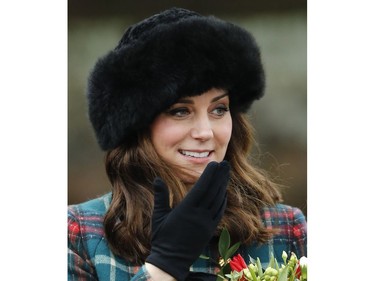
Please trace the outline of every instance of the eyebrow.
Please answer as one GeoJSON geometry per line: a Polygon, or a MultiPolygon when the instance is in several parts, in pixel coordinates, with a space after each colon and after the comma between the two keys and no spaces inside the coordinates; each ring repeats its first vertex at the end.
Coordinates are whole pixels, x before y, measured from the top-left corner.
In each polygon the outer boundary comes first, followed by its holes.
{"type": "Polygon", "coordinates": [[[213,102],[217,101],[226,96],[228,96],[228,93],[223,93],[225,94],[216,97],[211,100],[211,102],[213,102]]]}
{"type": "MultiPolygon", "coordinates": [[[[227,93],[225,93],[221,95],[213,98],[210,102],[212,103],[217,101],[224,97],[230,95],[227,93]]],[[[193,100],[189,99],[181,99],[177,101],[177,103],[181,103],[194,104],[193,100]]]]}

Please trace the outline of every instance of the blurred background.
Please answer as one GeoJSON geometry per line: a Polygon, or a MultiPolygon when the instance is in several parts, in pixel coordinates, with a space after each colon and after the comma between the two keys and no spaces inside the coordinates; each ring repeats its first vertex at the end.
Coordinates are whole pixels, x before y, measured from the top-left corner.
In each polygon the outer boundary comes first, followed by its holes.
{"type": "Polygon", "coordinates": [[[213,15],[242,26],[253,34],[261,49],[266,75],[266,87],[265,96],[253,104],[248,116],[256,130],[258,146],[253,153],[254,161],[270,173],[275,180],[283,185],[284,202],[299,207],[307,215],[307,35],[307,0],[232,1],[224,0],[187,1],[117,1],[113,0],[101,1],[74,1],[68,0],[68,204],[74,204],[96,197],[111,190],[105,173],[104,164],[104,153],[100,150],[88,119],[85,95],[88,74],[98,58],[114,47],[128,26],[165,9],[176,6],[193,10],[205,15],[213,15]]]}

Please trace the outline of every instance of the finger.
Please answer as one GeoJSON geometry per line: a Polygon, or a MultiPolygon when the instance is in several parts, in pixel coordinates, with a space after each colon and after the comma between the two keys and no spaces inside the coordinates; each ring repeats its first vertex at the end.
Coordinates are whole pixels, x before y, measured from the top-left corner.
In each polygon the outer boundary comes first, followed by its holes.
{"type": "Polygon", "coordinates": [[[195,184],[191,190],[188,195],[194,199],[196,204],[196,205],[200,205],[200,203],[205,196],[209,188],[210,182],[212,177],[215,173],[219,165],[219,163],[215,162],[210,162],[206,167],[196,183],[195,184]]]}
{"type": "Polygon", "coordinates": [[[227,202],[227,194],[225,191],[225,196],[223,201],[221,203],[219,207],[216,212],[216,213],[213,214],[213,220],[217,223],[219,223],[224,214],[226,208],[227,202]]]}
{"type": "Polygon", "coordinates": [[[216,172],[219,166],[219,163],[214,161],[210,162],[209,162],[202,174],[195,185],[202,188],[207,187],[213,176],[216,172]]]}
{"type": "Polygon", "coordinates": [[[209,209],[214,208],[218,208],[223,200],[226,193],[226,190],[230,176],[230,167],[228,161],[224,161],[218,164],[217,171],[212,175],[211,180],[209,184],[210,186],[202,202],[206,202],[203,204],[209,209]]]}
{"type": "Polygon", "coordinates": [[[153,217],[156,216],[155,218],[164,216],[165,214],[170,212],[169,196],[169,192],[167,187],[163,180],[158,177],[154,180],[153,184],[154,192],[154,212],[153,217]]]}
{"type": "MultiPolygon", "coordinates": [[[[226,161],[222,161],[224,162],[221,162],[216,173],[216,176],[213,178],[212,183],[213,186],[217,186],[217,190],[216,195],[212,196],[213,200],[218,201],[216,200],[221,201],[225,195],[229,180],[230,180],[230,166],[228,162],[226,161]]],[[[215,191],[215,189],[212,190],[215,191]]]]}
{"type": "Polygon", "coordinates": [[[192,204],[196,206],[199,206],[206,196],[205,194],[208,192],[210,186],[210,182],[217,169],[219,165],[219,163],[213,161],[208,164],[200,177],[186,197],[186,201],[191,202],[188,204],[192,204]]]}

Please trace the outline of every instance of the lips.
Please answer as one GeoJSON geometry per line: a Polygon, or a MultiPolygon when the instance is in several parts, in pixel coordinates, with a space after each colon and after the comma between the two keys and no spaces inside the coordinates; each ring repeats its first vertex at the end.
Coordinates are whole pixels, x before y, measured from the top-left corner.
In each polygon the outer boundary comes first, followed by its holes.
{"type": "Polygon", "coordinates": [[[196,158],[205,158],[209,156],[211,152],[212,151],[199,151],[201,152],[196,151],[180,150],[179,151],[180,153],[185,156],[196,158]]]}

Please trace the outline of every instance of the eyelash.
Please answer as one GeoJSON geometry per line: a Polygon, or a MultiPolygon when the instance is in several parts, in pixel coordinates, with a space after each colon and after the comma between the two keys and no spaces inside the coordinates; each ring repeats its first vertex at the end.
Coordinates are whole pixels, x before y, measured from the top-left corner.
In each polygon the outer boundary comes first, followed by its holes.
{"type": "MultiPolygon", "coordinates": [[[[177,117],[184,117],[190,113],[189,109],[186,107],[177,107],[179,108],[175,108],[168,111],[167,112],[169,115],[177,117]]],[[[227,106],[221,105],[217,107],[211,112],[213,112],[219,110],[224,112],[215,115],[219,116],[219,117],[224,115],[225,113],[229,111],[229,109],[227,106]]]]}
{"type": "MultiPolygon", "coordinates": [[[[181,117],[183,117],[178,115],[183,112],[186,113],[186,112],[189,113],[189,112],[188,108],[178,107],[180,108],[175,108],[168,111],[167,113],[172,116],[181,117]]],[[[186,115],[185,113],[184,117],[186,115]]]]}
{"type": "Polygon", "coordinates": [[[229,111],[229,108],[226,106],[218,106],[218,107],[214,109],[214,111],[218,110],[223,111],[225,111],[221,113],[223,114],[218,114],[219,116],[223,116],[225,113],[229,111]]]}

